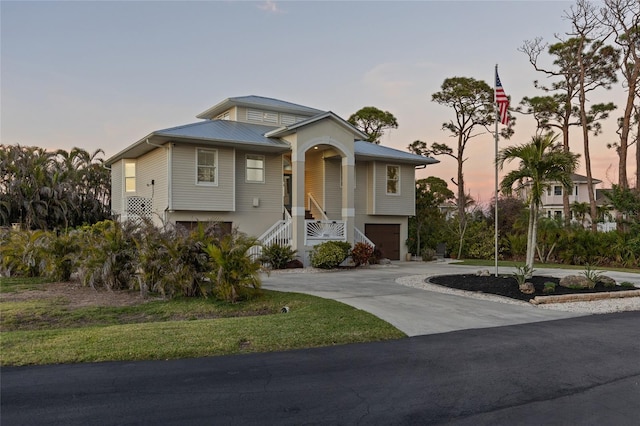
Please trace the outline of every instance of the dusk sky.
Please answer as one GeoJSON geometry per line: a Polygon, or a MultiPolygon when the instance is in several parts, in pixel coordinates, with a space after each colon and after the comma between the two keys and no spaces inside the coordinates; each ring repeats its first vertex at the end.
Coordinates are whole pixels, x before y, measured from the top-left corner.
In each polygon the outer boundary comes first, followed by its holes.
{"type": "MultiPolygon", "coordinates": [[[[498,63],[501,82],[514,105],[525,96],[540,95],[531,82],[546,77],[534,71],[525,54],[517,51],[524,41],[538,37],[554,43],[554,32],[564,36],[570,25],[562,16],[575,3],[566,1],[332,2],[289,1],[127,2],[0,2],[1,25],[1,143],[71,150],[75,145],[91,152],[101,147],[108,158],[153,131],[199,121],[195,116],[225,98],[249,95],[270,97],[334,112],[345,119],[365,105],[392,112],[400,127],[385,134],[381,144],[403,150],[414,140],[455,144],[440,126],[455,116],[452,110],[430,101],[446,77],[474,77],[493,86],[494,68],[498,63]]],[[[483,204],[491,200],[494,185],[493,136],[484,134],[470,141],[464,174],[470,194],[483,204]]],[[[617,182],[617,156],[605,143],[615,141],[615,118],[605,124],[603,134],[591,140],[593,174],[607,187],[617,182]]],[[[441,163],[419,171],[418,177],[438,176],[448,181],[457,174],[455,160],[440,156],[441,163]]],[[[501,142],[501,147],[528,142],[534,133],[533,120],[519,115],[514,138],[501,142]]],[[[594,102],[612,101],[619,106],[614,116],[620,116],[625,93],[619,84],[614,90],[592,96],[594,102]]],[[[581,132],[577,129],[572,133],[572,150],[582,154],[581,132]]],[[[630,160],[629,176],[635,171],[630,160]]],[[[585,173],[582,161],[579,173],[585,173]]]]}

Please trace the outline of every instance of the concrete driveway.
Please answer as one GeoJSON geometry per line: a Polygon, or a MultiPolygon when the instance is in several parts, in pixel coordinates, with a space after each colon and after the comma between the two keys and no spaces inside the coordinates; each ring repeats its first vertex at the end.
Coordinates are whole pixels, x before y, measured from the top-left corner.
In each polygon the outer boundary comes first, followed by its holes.
{"type": "MultiPolygon", "coordinates": [[[[489,269],[493,274],[494,268],[471,266],[458,266],[443,262],[396,262],[390,265],[347,270],[312,273],[308,270],[274,271],[268,276],[263,276],[263,288],[274,290],[304,293],[336,300],[371,313],[393,325],[410,336],[433,334],[468,329],[513,325],[589,315],[581,313],[545,310],[526,303],[510,304],[488,300],[480,300],[455,294],[446,294],[414,288],[398,284],[398,278],[413,277],[417,279],[434,275],[474,273],[479,269],[489,269]]],[[[633,282],[640,286],[640,274],[610,273],[616,280],[633,282]]],[[[560,276],[580,273],[576,270],[540,269],[537,274],[560,276]]],[[[512,273],[514,268],[500,267],[499,273],[512,273]]]]}

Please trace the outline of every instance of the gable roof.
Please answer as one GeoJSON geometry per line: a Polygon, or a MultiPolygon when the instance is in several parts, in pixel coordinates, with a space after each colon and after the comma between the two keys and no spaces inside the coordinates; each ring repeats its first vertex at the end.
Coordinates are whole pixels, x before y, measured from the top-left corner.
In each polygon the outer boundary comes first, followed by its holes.
{"type": "Polygon", "coordinates": [[[228,98],[224,100],[196,116],[197,118],[212,119],[227,110],[235,106],[261,108],[281,112],[285,112],[307,116],[311,116],[323,113],[324,111],[276,99],[252,95],[247,96],[235,97],[228,98]]]}
{"type": "MultiPolygon", "coordinates": [[[[574,173],[571,174],[571,179],[573,183],[586,183],[588,182],[588,178],[586,176],[574,173]]],[[[593,183],[596,184],[601,183],[602,181],[595,178],[592,178],[593,183]]]]}
{"type": "Polygon", "coordinates": [[[330,111],[328,111],[314,116],[305,120],[291,125],[278,128],[266,133],[265,136],[270,137],[282,137],[293,133],[300,128],[320,121],[326,119],[330,119],[356,136],[360,138],[366,138],[367,135],[362,132],[345,120],[330,111]]]}
{"type": "Polygon", "coordinates": [[[425,165],[439,163],[440,161],[430,157],[426,157],[372,143],[367,141],[355,141],[355,153],[356,159],[367,160],[386,160],[417,165],[425,165]]]}

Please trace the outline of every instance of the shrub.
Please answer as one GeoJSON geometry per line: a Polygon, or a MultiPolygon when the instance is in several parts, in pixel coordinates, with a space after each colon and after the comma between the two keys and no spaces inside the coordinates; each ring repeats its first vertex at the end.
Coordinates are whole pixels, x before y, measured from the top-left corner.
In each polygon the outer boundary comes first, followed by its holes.
{"type": "Polygon", "coordinates": [[[213,293],[218,299],[234,303],[240,300],[248,299],[255,294],[254,290],[260,289],[261,285],[260,273],[261,265],[259,260],[253,259],[248,253],[249,249],[260,242],[256,239],[235,230],[231,233],[222,236],[216,244],[209,244],[204,250],[209,257],[213,269],[207,275],[213,285],[213,293]]]}
{"type": "Polygon", "coordinates": [[[4,272],[8,276],[16,276],[37,277],[41,276],[44,270],[45,264],[44,256],[46,252],[44,246],[45,232],[41,230],[29,231],[15,230],[11,230],[3,236],[2,244],[0,244],[0,263],[4,272]]]}
{"type": "Polygon", "coordinates": [[[635,288],[635,286],[634,284],[630,282],[624,281],[625,282],[621,282],[620,285],[621,287],[630,288],[635,288]]]}
{"type": "Polygon", "coordinates": [[[373,253],[372,254],[368,261],[370,265],[371,264],[379,264],[381,259],[384,257],[384,253],[378,247],[374,247],[373,253]]]}
{"type": "Polygon", "coordinates": [[[138,263],[138,255],[133,235],[136,228],[132,223],[123,224],[112,221],[104,221],[82,229],[80,238],[79,265],[78,271],[83,284],[95,288],[101,286],[108,289],[134,289],[137,283],[134,279],[138,263]]]}
{"type": "Polygon", "coordinates": [[[597,283],[602,277],[602,275],[603,271],[598,271],[594,269],[588,264],[585,267],[585,271],[582,272],[582,276],[583,275],[595,286],[597,283]]]}
{"type": "Polygon", "coordinates": [[[79,232],[73,231],[70,233],[58,235],[52,232],[47,232],[42,240],[44,252],[43,258],[44,264],[44,274],[51,279],[58,281],[69,281],[72,274],[77,268],[77,258],[80,247],[78,242],[79,238],[79,232]]]}
{"type": "Polygon", "coordinates": [[[515,271],[512,275],[516,280],[518,284],[519,285],[523,285],[526,281],[526,280],[532,276],[535,271],[532,267],[531,269],[528,265],[524,265],[520,266],[515,266],[515,271]]]}
{"type": "Polygon", "coordinates": [[[545,294],[554,293],[556,288],[556,284],[552,282],[545,282],[544,285],[543,291],[545,294]]]}
{"type": "Polygon", "coordinates": [[[136,235],[135,241],[138,253],[138,265],[137,274],[141,290],[147,290],[161,294],[166,297],[173,297],[179,295],[190,297],[197,296],[208,296],[206,286],[208,282],[205,274],[211,270],[208,257],[204,251],[204,247],[217,241],[218,237],[213,226],[208,228],[200,226],[191,231],[181,226],[176,227],[166,226],[161,229],[156,227],[151,224],[147,224],[143,231],[136,235]]]}
{"type": "Polygon", "coordinates": [[[329,241],[323,244],[325,244],[333,245],[341,249],[344,257],[343,260],[347,258],[350,254],[352,248],[350,243],[345,241],[329,241]]]}
{"type": "Polygon", "coordinates": [[[296,258],[297,251],[292,249],[290,246],[275,243],[262,247],[262,254],[259,260],[263,264],[268,264],[273,269],[282,269],[286,268],[287,264],[296,258]]]}
{"type": "MultiPolygon", "coordinates": [[[[324,243],[314,246],[310,256],[311,258],[311,263],[313,267],[324,269],[330,269],[335,268],[347,258],[349,252],[344,250],[344,244],[336,244],[339,242],[329,241],[324,243]]],[[[349,243],[346,244],[350,247],[349,243]]]]}
{"type": "Polygon", "coordinates": [[[427,247],[423,249],[421,256],[423,261],[431,261],[435,259],[436,257],[436,250],[427,247]]]}
{"type": "Polygon", "coordinates": [[[356,266],[364,265],[369,263],[369,260],[372,256],[374,251],[374,247],[367,243],[360,242],[356,243],[351,251],[351,255],[352,259],[356,266]]]}

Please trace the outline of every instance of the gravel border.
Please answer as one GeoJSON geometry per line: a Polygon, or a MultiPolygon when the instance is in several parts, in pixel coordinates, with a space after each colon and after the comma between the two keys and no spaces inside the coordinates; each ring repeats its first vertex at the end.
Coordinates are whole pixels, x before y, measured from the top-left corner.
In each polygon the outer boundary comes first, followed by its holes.
{"type": "Polygon", "coordinates": [[[439,293],[452,294],[471,298],[524,306],[536,307],[542,309],[556,310],[560,311],[599,314],[629,311],[640,311],[640,297],[633,297],[610,299],[597,300],[584,302],[549,303],[545,304],[535,305],[528,302],[520,301],[501,296],[491,294],[474,292],[450,288],[427,282],[427,280],[435,275],[413,275],[396,279],[397,284],[439,293]]]}

